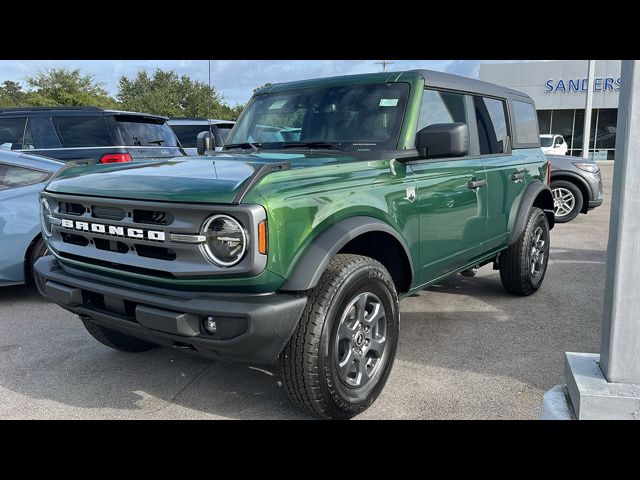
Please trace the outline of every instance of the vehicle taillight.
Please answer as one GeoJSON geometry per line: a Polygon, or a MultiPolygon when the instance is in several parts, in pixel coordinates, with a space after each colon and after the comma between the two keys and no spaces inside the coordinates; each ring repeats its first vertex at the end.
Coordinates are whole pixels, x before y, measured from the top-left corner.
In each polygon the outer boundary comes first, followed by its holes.
{"type": "Polygon", "coordinates": [[[549,161],[547,161],[547,185],[550,186],[551,166],[551,162],[549,161]]]}
{"type": "Polygon", "coordinates": [[[99,162],[103,164],[116,163],[125,163],[134,161],[129,153],[116,153],[114,154],[105,154],[101,157],[99,162]]]}

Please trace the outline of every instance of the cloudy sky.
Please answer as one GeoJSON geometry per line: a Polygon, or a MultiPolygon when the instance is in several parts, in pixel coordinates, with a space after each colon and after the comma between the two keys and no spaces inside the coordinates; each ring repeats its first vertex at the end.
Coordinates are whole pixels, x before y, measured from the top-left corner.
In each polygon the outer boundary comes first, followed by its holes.
{"type": "MultiPolygon", "coordinates": [[[[213,60],[211,66],[212,84],[224,97],[225,101],[231,105],[247,102],[254,88],[268,82],[276,83],[318,77],[380,71],[381,67],[375,60],[213,60]]],[[[72,69],[79,67],[83,74],[93,74],[112,95],[116,93],[119,76],[133,77],[140,70],[147,70],[150,74],[157,68],[176,71],[179,75],[186,74],[196,80],[207,82],[208,72],[208,62],[204,60],[86,60],[79,61],[67,60],[58,61],[54,60],[39,61],[0,60],[0,84],[6,80],[18,81],[24,84],[24,78],[40,70],[63,67],[72,69]]],[[[480,64],[502,62],[506,61],[474,60],[470,61],[452,60],[396,60],[387,67],[389,71],[424,68],[458,74],[477,78],[480,64]]]]}

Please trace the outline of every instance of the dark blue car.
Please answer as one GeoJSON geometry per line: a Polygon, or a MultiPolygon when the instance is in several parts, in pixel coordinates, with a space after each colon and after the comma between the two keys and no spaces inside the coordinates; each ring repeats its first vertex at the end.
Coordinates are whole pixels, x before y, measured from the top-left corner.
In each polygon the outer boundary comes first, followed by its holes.
{"type": "Polygon", "coordinates": [[[53,159],[0,149],[0,286],[19,284],[30,280],[33,262],[47,253],[47,249],[41,237],[41,230],[39,200],[39,193],[51,177],[64,163],[53,159]]]}

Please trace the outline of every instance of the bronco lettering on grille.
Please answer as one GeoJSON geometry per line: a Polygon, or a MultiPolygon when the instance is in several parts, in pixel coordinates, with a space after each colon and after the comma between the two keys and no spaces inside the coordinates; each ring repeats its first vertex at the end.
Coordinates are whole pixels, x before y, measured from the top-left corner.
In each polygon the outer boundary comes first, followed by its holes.
{"type": "Polygon", "coordinates": [[[61,219],[61,226],[65,228],[81,231],[131,238],[142,239],[146,239],[154,241],[165,241],[165,232],[126,227],[81,221],[77,221],[66,219],[61,219]]]}

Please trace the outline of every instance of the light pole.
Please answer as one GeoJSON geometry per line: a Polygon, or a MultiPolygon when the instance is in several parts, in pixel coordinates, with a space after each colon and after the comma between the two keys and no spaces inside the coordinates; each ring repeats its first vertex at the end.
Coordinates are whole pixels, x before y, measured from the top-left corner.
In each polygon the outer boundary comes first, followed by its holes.
{"type": "Polygon", "coordinates": [[[395,62],[384,60],[383,60],[379,62],[375,62],[376,64],[380,64],[382,67],[382,72],[386,72],[387,65],[394,63],[395,62]]]}
{"type": "MultiPolygon", "coordinates": [[[[591,120],[593,97],[595,70],[595,60],[589,60],[588,63],[587,88],[584,122],[583,135],[582,157],[588,160],[589,154],[590,133],[591,127],[591,120]]],[[[594,148],[595,146],[595,140],[594,142],[594,148]]]]}
{"type": "Polygon", "coordinates": [[[602,333],[601,354],[565,352],[565,372],[566,386],[556,386],[545,394],[541,418],[546,419],[567,419],[574,415],[579,419],[640,419],[640,289],[638,285],[640,277],[640,251],[637,240],[640,236],[640,197],[634,192],[640,182],[640,139],[637,133],[640,129],[640,61],[622,61],[614,172],[607,256],[602,333]]]}

